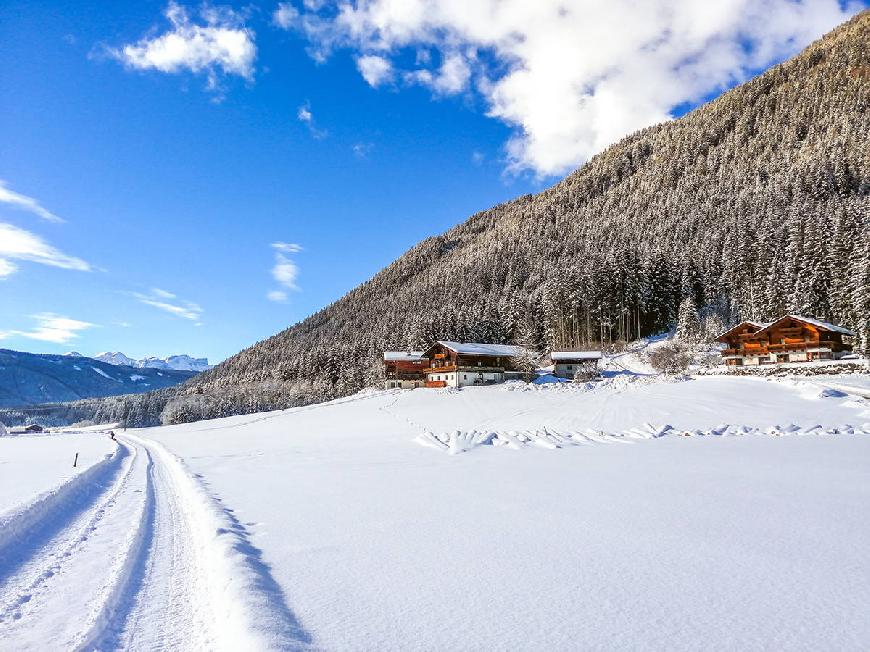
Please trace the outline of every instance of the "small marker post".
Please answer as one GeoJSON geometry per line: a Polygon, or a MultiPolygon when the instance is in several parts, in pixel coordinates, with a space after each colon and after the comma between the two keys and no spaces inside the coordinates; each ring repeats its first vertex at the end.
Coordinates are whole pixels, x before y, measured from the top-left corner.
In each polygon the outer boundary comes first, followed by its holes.
{"type": "Polygon", "coordinates": [[[77,465],[77,461],[79,454],[80,453],[76,452],[73,467],[75,468],[77,465]]]}

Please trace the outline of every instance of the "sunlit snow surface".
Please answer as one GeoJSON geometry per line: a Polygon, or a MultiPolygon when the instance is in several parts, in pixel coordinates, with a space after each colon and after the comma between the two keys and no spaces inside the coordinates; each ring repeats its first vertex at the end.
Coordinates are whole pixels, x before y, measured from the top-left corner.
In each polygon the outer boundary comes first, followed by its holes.
{"type": "MultiPolygon", "coordinates": [[[[6,595],[29,595],[26,570],[62,547],[47,535],[45,547],[21,544],[33,560],[7,573],[9,590],[0,600],[0,646],[93,642],[101,649],[208,648],[364,650],[542,650],[617,649],[862,650],[870,648],[870,568],[865,547],[870,531],[870,402],[844,390],[868,387],[863,376],[795,380],[713,377],[676,381],[645,376],[638,370],[609,372],[606,381],[585,385],[512,383],[487,388],[370,392],[318,406],[119,434],[125,454],[107,467],[114,500],[86,543],[72,543],[73,555],[46,585],[88,596],[83,584],[101,571],[101,554],[115,558],[113,580],[95,584],[93,599],[57,601],[48,587],[19,605],[6,595]],[[111,616],[107,625],[91,616],[96,604],[111,616]],[[123,564],[128,547],[142,564],[123,564]],[[77,561],[90,573],[72,572],[77,561]]],[[[37,454],[27,453],[34,490],[61,481],[37,454]]],[[[18,463],[23,451],[0,438],[0,470],[18,463]]],[[[0,512],[12,513],[23,495],[0,491],[0,512]]],[[[99,515],[82,506],[83,520],[99,515]]]]}
{"type": "Polygon", "coordinates": [[[651,424],[688,432],[732,424],[785,434],[789,427],[831,429],[870,423],[870,406],[849,397],[822,398],[816,384],[716,377],[677,382],[617,377],[593,388],[504,386],[461,390],[382,393],[326,405],[145,432],[181,455],[243,521],[284,593],[286,603],[318,646],[334,650],[865,649],[870,645],[870,569],[865,544],[870,534],[870,434],[764,435],[606,439],[558,448],[481,446],[456,456],[416,443],[421,432],[550,430],[561,433],[591,430],[614,433],[651,424]]]}

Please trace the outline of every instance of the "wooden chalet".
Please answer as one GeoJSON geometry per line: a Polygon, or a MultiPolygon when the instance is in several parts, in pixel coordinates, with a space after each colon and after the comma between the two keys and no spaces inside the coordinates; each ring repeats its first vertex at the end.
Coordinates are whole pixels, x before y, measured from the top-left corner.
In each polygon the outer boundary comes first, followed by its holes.
{"type": "Polygon", "coordinates": [[[426,381],[424,371],[428,364],[428,359],[419,351],[386,351],[383,356],[385,373],[385,389],[391,389],[395,388],[410,389],[422,387],[426,381]]]}
{"type": "Polygon", "coordinates": [[[426,379],[425,386],[430,388],[447,387],[457,387],[494,384],[504,382],[506,373],[515,370],[514,357],[525,354],[525,349],[518,346],[478,343],[465,343],[446,341],[438,341],[423,353],[430,360],[429,365],[425,370],[426,379]]]}
{"type": "Polygon", "coordinates": [[[602,351],[554,351],[550,353],[550,358],[553,363],[553,375],[563,378],[569,379],[573,379],[578,371],[587,367],[593,364],[597,366],[598,361],[602,358],[602,351]]]}
{"type": "Polygon", "coordinates": [[[855,337],[852,332],[838,325],[799,315],[787,315],[769,323],[743,322],[718,337],[717,341],[725,343],[726,347],[722,352],[723,362],[729,366],[748,366],[835,359],[852,350],[851,346],[843,342],[843,337],[855,337]]]}

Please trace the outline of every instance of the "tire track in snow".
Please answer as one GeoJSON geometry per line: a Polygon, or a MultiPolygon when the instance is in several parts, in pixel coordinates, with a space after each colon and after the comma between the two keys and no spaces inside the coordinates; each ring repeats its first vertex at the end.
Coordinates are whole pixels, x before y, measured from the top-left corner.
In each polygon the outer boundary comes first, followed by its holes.
{"type": "Polygon", "coordinates": [[[131,451],[126,447],[118,446],[114,452],[109,454],[85,471],[71,478],[63,484],[42,494],[22,507],[0,517],[0,586],[40,549],[46,542],[75,526],[77,519],[86,514],[105,492],[107,488],[115,484],[131,451]]]}
{"type": "Polygon", "coordinates": [[[209,493],[201,479],[190,472],[182,461],[157,442],[129,436],[132,441],[147,450],[154,461],[157,504],[154,540],[146,576],[136,602],[117,641],[125,649],[313,650],[312,640],[287,605],[283,592],[262,560],[260,551],[252,545],[248,532],[232,511],[209,493]]]}
{"type": "Polygon", "coordinates": [[[42,532],[32,543],[19,543],[20,564],[2,562],[10,570],[0,588],[0,649],[164,650],[314,650],[310,637],[287,606],[285,597],[241,522],[190,473],[181,461],[160,445],[131,436],[119,437],[118,467],[113,483],[99,482],[103,475],[93,474],[72,504],[75,514],[62,525],[54,520],[56,509],[44,509],[26,518],[26,526],[16,530],[42,532]]]}
{"type": "Polygon", "coordinates": [[[120,475],[110,486],[94,481],[91,493],[102,490],[90,507],[82,510],[78,518],[67,527],[60,528],[52,524],[50,511],[46,513],[46,528],[56,530],[53,536],[35,542],[21,549],[30,555],[4,581],[0,590],[3,599],[0,603],[0,645],[9,644],[9,649],[73,649],[83,627],[87,627],[101,610],[115,582],[114,575],[119,567],[123,567],[127,549],[118,545],[124,534],[139,523],[144,502],[140,489],[144,476],[144,461],[136,449],[120,442],[119,447],[126,462],[120,475]]]}

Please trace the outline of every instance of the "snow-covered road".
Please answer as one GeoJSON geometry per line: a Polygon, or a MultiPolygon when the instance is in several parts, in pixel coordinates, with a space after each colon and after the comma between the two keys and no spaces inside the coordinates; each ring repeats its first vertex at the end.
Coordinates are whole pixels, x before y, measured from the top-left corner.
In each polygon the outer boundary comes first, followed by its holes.
{"type": "Polygon", "coordinates": [[[284,604],[279,589],[248,544],[244,527],[206,491],[200,481],[161,445],[133,436],[122,436],[113,454],[51,491],[3,518],[8,528],[0,540],[0,650],[106,650],[298,649],[307,647],[307,639],[284,604]]]}

